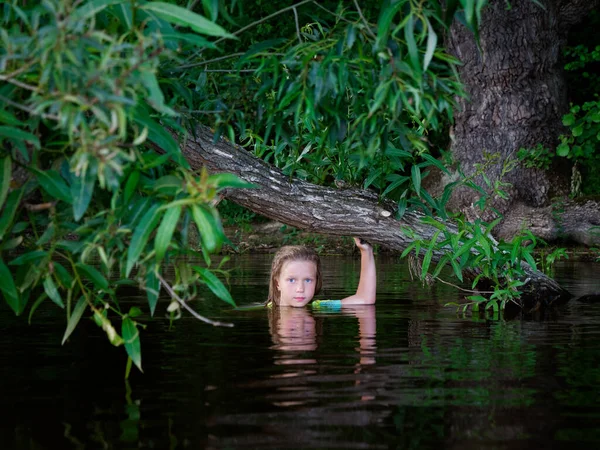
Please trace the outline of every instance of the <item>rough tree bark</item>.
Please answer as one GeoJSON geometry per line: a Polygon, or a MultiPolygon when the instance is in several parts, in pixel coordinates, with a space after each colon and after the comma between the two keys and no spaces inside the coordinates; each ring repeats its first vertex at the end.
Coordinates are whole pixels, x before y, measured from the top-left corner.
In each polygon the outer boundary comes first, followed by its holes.
{"type": "MultiPolygon", "coordinates": [[[[561,54],[569,28],[582,20],[586,13],[600,4],[599,0],[548,0],[543,2],[544,9],[530,0],[511,0],[509,8],[505,0],[491,0],[482,13],[479,48],[472,34],[456,21],[453,25],[448,40],[449,51],[460,59],[459,75],[466,88],[468,96],[459,100],[459,106],[456,111],[451,150],[465,175],[473,175],[477,164],[483,164],[485,152],[500,155],[500,161],[485,172],[492,182],[500,178],[504,161],[515,158],[519,148],[533,148],[538,142],[548,148],[556,148],[558,136],[565,131],[560,118],[568,111],[567,94],[561,54]]],[[[571,211],[564,203],[560,212],[548,207],[554,197],[566,197],[570,191],[570,168],[566,166],[547,171],[518,167],[503,178],[513,186],[508,188],[509,200],[495,199],[494,206],[509,219],[497,229],[502,237],[509,237],[520,229],[520,217],[525,216],[536,232],[536,223],[542,237],[549,239],[563,236],[586,244],[597,244],[600,239],[581,230],[586,224],[589,228],[600,224],[598,202],[590,202],[587,206],[577,205],[576,220],[568,219],[571,211]],[[564,212],[566,218],[561,225],[555,219],[564,212]],[[573,232],[564,226],[571,223],[577,227],[573,232]]],[[[472,205],[476,198],[476,193],[464,187],[456,190],[450,206],[466,213],[468,217],[477,214],[472,205]]],[[[484,186],[483,180],[479,179],[477,184],[484,186]]]]}
{"type": "MultiPolygon", "coordinates": [[[[255,185],[257,189],[230,190],[225,194],[228,198],[241,205],[272,219],[303,229],[325,234],[358,236],[393,250],[404,250],[413,240],[401,230],[406,226],[424,239],[431,239],[437,228],[422,223],[420,214],[408,211],[400,221],[393,218],[393,206],[379,201],[377,195],[369,191],[356,189],[336,189],[314,185],[301,180],[293,179],[244,150],[224,140],[213,142],[213,132],[202,126],[197,129],[194,137],[187,140],[183,148],[184,155],[193,168],[206,167],[213,172],[230,172],[255,185]]],[[[526,266],[526,284],[522,287],[524,307],[530,309],[567,299],[571,295],[554,281],[541,273],[526,266]]],[[[435,253],[433,260],[438,261],[442,253],[435,253]]],[[[447,224],[452,230],[457,229],[451,224],[447,224]]]]}

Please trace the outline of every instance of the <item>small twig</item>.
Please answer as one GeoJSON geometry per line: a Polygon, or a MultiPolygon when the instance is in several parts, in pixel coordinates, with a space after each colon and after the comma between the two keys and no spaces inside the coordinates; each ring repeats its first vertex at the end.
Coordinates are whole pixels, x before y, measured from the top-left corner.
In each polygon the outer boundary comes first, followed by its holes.
{"type": "Polygon", "coordinates": [[[452,283],[445,281],[442,279],[436,276],[435,280],[442,282],[442,283],[453,287],[461,291],[470,293],[479,294],[477,293],[486,294],[492,294],[495,292],[493,291],[477,291],[465,289],[458,286],[452,283]]]}
{"type": "Polygon", "coordinates": [[[225,111],[219,110],[192,110],[182,109],[178,109],[178,112],[186,113],[203,114],[215,114],[222,113],[225,111]]]}
{"type": "Polygon", "coordinates": [[[33,116],[40,116],[45,119],[50,119],[55,121],[59,121],[59,117],[55,115],[47,114],[41,114],[36,112],[32,109],[20,104],[13,101],[1,95],[0,96],[0,101],[4,102],[16,108],[28,113],[33,116]]]}
{"type": "Polygon", "coordinates": [[[357,1],[358,0],[354,0],[354,4],[361,19],[365,25],[368,33],[375,39],[377,39],[377,37],[373,32],[369,24],[364,16],[360,7],[357,1]]]}
{"type": "Polygon", "coordinates": [[[302,44],[302,40],[300,31],[298,14],[297,11],[297,10],[294,6],[293,10],[295,21],[297,36],[300,44],[302,44]]]}
{"type": "Polygon", "coordinates": [[[232,327],[235,325],[232,323],[228,323],[224,322],[214,321],[203,316],[199,314],[195,311],[182,299],[178,296],[172,288],[160,274],[156,273],[157,277],[161,283],[165,288],[172,298],[176,300],[176,301],[196,318],[204,322],[214,326],[232,327]]]}
{"type": "Polygon", "coordinates": [[[19,87],[29,90],[33,92],[38,92],[38,87],[13,79],[6,77],[8,76],[0,75],[0,81],[6,81],[19,87]]]}
{"type": "Polygon", "coordinates": [[[313,1],[314,5],[330,14],[334,16],[338,19],[347,23],[351,24],[355,23],[350,20],[347,19],[341,15],[324,7],[320,5],[318,1],[313,1]]]}
{"type": "Polygon", "coordinates": [[[48,203],[34,204],[26,203],[24,204],[25,208],[29,211],[40,211],[48,209],[50,209],[55,206],[56,202],[46,202],[48,203]]]}
{"type": "MultiPolygon", "coordinates": [[[[276,16],[292,9],[294,9],[307,3],[313,2],[315,0],[303,0],[288,7],[282,9],[254,22],[253,22],[231,34],[230,36],[236,36],[251,28],[264,22],[276,16]]],[[[205,49],[201,49],[195,53],[190,58],[194,58],[201,54],[205,49]]],[[[217,39],[214,43],[215,45],[219,43],[228,38],[229,37],[224,37],[217,39]]]]}
{"type": "Polygon", "coordinates": [[[211,59],[211,60],[202,61],[197,63],[188,64],[177,67],[177,70],[190,68],[199,66],[208,65],[212,63],[244,55],[243,51],[242,52],[234,53],[211,59]]]}
{"type": "Polygon", "coordinates": [[[234,73],[252,73],[257,71],[254,69],[233,70],[229,69],[206,69],[208,70],[204,70],[204,72],[215,72],[234,73]]]}
{"type": "MultiPolygon", "coordinates": [[[[304,0],[275,12],[268,16],[264,18],[254,22],[240,29],[233,33],[232,32],[233,36],[236,36],[251,28],[268,20],[276,16],[292,9],[294,9],[307,3],[313,2],[313,0],[304,0]]],[[[223,37],[214,42],[217,44],[227,38],[223,37]]]]}

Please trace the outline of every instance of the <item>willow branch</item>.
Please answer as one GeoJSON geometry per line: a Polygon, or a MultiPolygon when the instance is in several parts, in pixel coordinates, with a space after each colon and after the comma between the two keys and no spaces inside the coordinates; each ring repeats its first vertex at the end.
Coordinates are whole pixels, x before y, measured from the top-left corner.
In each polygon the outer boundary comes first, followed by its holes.
{"type": "Polygon", "coordinates": [[[373,32],[368,22],[364,16],[360,7],[357,0],[354,0],[354,3],[359,15],[361,19],[365,25],[368,32],[374,39],[377,39],[377,37],[373,32]]]}
{"type": "Polygon", "coordinates": [[[224,322],[214,321],[203,316],[199,314],[195,311],[182,299],[178,296],[172,288],[167,282],[160,274],[156,273],[156,276],[172,298],[176,301],[193,316],[199,320],[214,326],[232,327],[235,325],[232,323],[228,323],[224,322]]]}

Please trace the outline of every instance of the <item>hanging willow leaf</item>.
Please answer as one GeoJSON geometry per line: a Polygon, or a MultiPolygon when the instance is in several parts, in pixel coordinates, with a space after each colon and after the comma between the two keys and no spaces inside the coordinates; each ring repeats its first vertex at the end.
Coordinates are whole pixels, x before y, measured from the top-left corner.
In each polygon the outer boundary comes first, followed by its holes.
{"type": "Polygon", "coordinates": [[[0,258],[0,288],[7,303],[15,313],[17,315],[21,314],[20,301],[20,297],[15,285],[12,275],[7,267],[0,258]]]}
{"type": "Polygon", "coordinates": [[[171,241],[175,229],[179,221],[182,210],[181,206],[175,206],[168,209],[167,210],[157,231],[155,239],[155,243],[156,261],[158,265],[161,262],[171,241]]]}
{"type": "Polygon", "coordinates": [[[40,142],[38,138],[34,135],[28,132],[22,130],[18,128],[5,126],[0,126],[0,137],[5,137],[17,141],[23,141],[30,142],[36,149],[40,149],[40,142]]]}
{"type": "Polygon", "coordinates": [[[128,277],[133,267],[141,255],[152,232],[156,227],[161,216],[161,212],[157,211],[161,205],[155,204],[145,213],[134,231],[128,251],[126,269],[126,276],[128,277]]]}
{"type": "Polygon", "coordinates": [[[204,206],[198,205],[192,205],[192,215],[200,234],[203,246],[210,253],[214,252],[219,247],[222,242],[220,242],[217,231],[217,226],[212,215],[204,206]]]}
{"type": "Polygon", "coordinates": [[[75,22],[77,22],[88,19],[94,16],[109,6],[124,3],[129,0],[92,0],[86,2],[80,7],[73,12],[70,16],[70,19],[75,22]]]}
{"type": "Polygon", "coordinates": [[[209,270],[205,268],[198,266],[191,267],[200,274],[201,278],[206,284],[209,288],[217,297],[233,306],[236,306],[234,301],[226,287],[223,284],[216,275],[209,270]]]}
{"type": "Polygon", "coordinates": [[[109,284],[107,280],[97,269],[92,266],[82,263],[77,263],[75,267],[76,267],[78,273],[87,277],[97,288],[105,291],[109,289],[109,284]]]}
{"type": "Polygon", "coordinates": [[[162,2],[150,2],[140,8],[154,13],[160,18],[173,24],[187,26],[198,33],[211,36],[224,37],[233,37],[233,35],[229,34],[220,26],[202,16],[187,9],[176,5],[162,2]]]}
{"type": "Polygon", "coordinates": [[[218,191],[223,189],[230,188],[257,188],[256,185],[245,181],[241,179],[237,176],[231,173],[217,173],[219,174],[211,175],[208,179],[208,181],[215,186],[218,191]]]}
{"type": "Polygon", "coordinates": [[[50,196],[58,199],[70,204],[74,203],[73,202],[70,189],[63,178],[61,177],[59,173],[53,170],[41,171],[37,170],[33,170],[36,175],[38,181],[42,187],[50,196]]]}
{"type": "Polygon", "coordinates": [[[5,207],[0,216],[0,241],[6,232],[9,228],[13,221],[14,217],[19,205],[23,191],[20,187],[19,189],[13,190],[8,196],[5,207]]]}
{"type": "Polygon", "coordinates": [[[43,284],[45,292],[52,301],[60,307],[64,309],[64,304],[55,284],[50,273],[45,278],[43,284]]]}
{"type": "Polygon", "coordinates": [[[139,370],[143,372],[141,362],[141,345],[139,337],[139,330],[138,330],[135,322],[129,317],[125,317],[122,323],[122,335],[127,353],[139,370]]]}
{"type": "Polygon", "coordinates": [[[153,317],[158,299],[159,297],[160,281],[154,272],[150,270],[146,277],[146,289],[149,307],[150,308],[151,316],[153,317]]]}
{"type": "Polygon", "coordinates": [[[5,157],[0,160],[0,208],[2,208],[7,195],[9,191],[11,179],[12,169],[12,161],[9,157],[5,157]]]}
{"type": "Polygon", "coordinates": [[[96,180],[96,173],[89,168],[84,173],[79,176],[72,174],[70,191],[73,202],[73,213],[75,221],[79,221],[86,212],[92,197],[96,180]]]}
{"type": "Polygon", "coordinates": [[[84,296],[81,296],[74,308],[70,316],[68,321],[66,330],[61,343],[63,345],[74,330],[79,322],[84,312],[88,305],[86,300],[84,296]]]}
{"type": "Polygon", "coordinates": [[[414,189],[415,192],[420,198],[421,194],[421,171],[419,166],[417,165],[413,165],[411,169],[411,172],[414,189]]]}

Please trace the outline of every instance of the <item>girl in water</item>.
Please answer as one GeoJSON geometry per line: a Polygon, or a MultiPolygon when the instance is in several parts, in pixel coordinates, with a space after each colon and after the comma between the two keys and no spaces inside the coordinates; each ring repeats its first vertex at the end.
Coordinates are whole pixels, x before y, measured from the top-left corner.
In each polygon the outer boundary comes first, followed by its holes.
{"type": "MultiPolygon", "coordinates": [[[[321,266],[319,257],[314,250],[303,246],[284,246],[275,254],[272,264],[269,287],[268,305],[273,306],[301,308],[312,302],[315,295],[319,293],[322,286],[321,266]]],[[[347,305],[361,305],[374,304],[376,299],[376,274],[372,246],[357,238],[353,238],[361,253],[361,269],[359,283],[356,293],[341,300],[330,300],[314,301],[313,306],[324,306],[336,308],[347,305]]]]}

